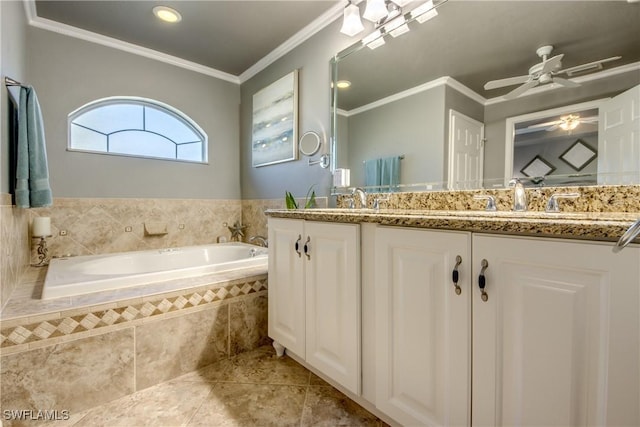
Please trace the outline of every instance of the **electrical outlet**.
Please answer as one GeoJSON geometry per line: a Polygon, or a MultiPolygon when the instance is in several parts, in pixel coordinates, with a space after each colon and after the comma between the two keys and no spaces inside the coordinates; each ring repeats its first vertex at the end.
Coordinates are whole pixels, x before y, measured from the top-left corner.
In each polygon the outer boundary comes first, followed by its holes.
{"type": "Polygon", "coordinates": [[[125,232],[132,232],[132,226],[126,226],[125,228],[125,232]]]}
{"type": "Polygon", "coordinates": [[[178,228],[181,230],[185,229],[185,224],[180,224],[179,223],[178,228]]]}
{"type": "Polygon", "coordinates": [[[67,236],[67,230],[60,230],[59,233],[60,236],[67,236]]]}

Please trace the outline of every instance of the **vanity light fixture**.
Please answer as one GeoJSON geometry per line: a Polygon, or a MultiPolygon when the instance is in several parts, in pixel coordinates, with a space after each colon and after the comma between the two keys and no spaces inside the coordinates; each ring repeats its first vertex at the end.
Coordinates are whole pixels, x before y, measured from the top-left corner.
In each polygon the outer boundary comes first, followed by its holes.
{"type": "Polygon", "coordinates": [[[365,29],[360,19],[359,10],[358,6],[353,4],[350,1],[348,5],[344,10],[343,20],[343,24],[340,32],[350,37],[355,35],[359,33],[365,29]]]}
{"type": "Polygon", "coordinates": [[[409,28],[406,21],[405,17],[401,15],[391,21],[385,25],[385,32],[388,33],[394,37],[397,37],[409,31],[409,28]]]}
{"type": "Polygon", "coordinates": [[[363,14],[363,18],[375,23],[379,22],[388,15],[387,7],[384,0],[367,0],[365,11],[363,14]]]}
{"type": "Polygon", "coordinates": [[[180,13],[176,10],[172,8],[165,6],[157,6],[152,9],[155,16],[159,19],[166,22],[171,23],[175,23],[180,22],[182,18],[180,13]]]}
{"type": "Polygon", "coordinates": [[[368,47],[372,50],[385,44],[385,42],[382,31],[379,29],[372,33],[367,36],[363,38],[362,43],[368,47]]]}
{"type": "Polygon", "coordinates": [[[434,6],[433,0],[429,0],[411,11],[411,17],[416,19],[419,23],[423,23],[437,16],[438,13],[434,6]]]}
{"type": "MultiPolygon", "coordinates": [[[[387,34],[397,37],[409,31],[409,21],[415,20],[422,24],[438,15],[436,8],[448,0],[428,0],[406,13],[401,9],[409,4],[414,0],[366,0],[366,7],[362,17],[375,23],[375,31],[362,39],[362,43],[371,49],[374,49],[385,44],[384,38],[387,34]]],[[[340,31],[349,36],[353,36],[364,30],[359,12],[359,7],[350,0],[345,8],[343,25],[340,31]]]]}

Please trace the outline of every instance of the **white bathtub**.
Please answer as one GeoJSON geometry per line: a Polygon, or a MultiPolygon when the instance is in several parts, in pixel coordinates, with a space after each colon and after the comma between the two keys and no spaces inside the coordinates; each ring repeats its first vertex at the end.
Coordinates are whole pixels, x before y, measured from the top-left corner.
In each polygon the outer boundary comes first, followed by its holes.
{"type": "Polygon", "coordinates": [[[124,288],[149,283],[239,269],[247,267],[267,266],[268,249],[243,243],[216,244],[167,249],[117,253],[112,254],[61,258],[51,260],[45,280],[41,299],[46,299],[87,294],[95,292],[124,288]]]}

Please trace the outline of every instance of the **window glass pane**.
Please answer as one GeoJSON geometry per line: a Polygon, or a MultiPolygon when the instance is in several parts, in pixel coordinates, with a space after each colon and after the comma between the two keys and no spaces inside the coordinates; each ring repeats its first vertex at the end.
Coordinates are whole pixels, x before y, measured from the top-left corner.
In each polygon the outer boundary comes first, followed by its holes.
{"type": "Polygon", "coordinates": [[[186,144],[178,145],[178,154],[177,158],[181,160],[198,161],[202,161],[203,158],[202,153],[202,143],[192,143],[190,144],[186,144]]]}
{"type": "Polygon", "coordinates": [[[207,158],[203,150],[208,138],[189,117],[172,108],[148,99],[126,97],[128,98],[108,98],[90,103],[75,112],[70,123],[68,147],[72,149],[103,152],[115,154],[206,162],[207,158]],[[179,150],[177,144],[184,144],[179,150]]]}
{"type": "Polygon", "coordinates": [[[143,123],[143,109],[142,105],[125,104],[108,104],[90,110],[75,118],[73,122],[105,134],[109,134],[119,130],[132,129],[142,129],[143,123]]]}
{"type": "Polygon", "coordinates": [[[82,150],[99,151],[107,151],[107,138],[106,136],[91,130],[72,124],[71,127],[71,132],[70,136],[72,144],[71,143],[70,148],[82,150]]]}
{"type": "Polygon", "coordinates": [[[164,111],[149,107],[145,108],[145,116],[146,130],[164,135],[168,138],[177,143],[200,141],[200,137],[188,126],[180,120],[164,111]]]}
{"type": "Polygon", "coordinates": [[[175,159],[176,145],[167,139],[152,133],[141,131],[125,131],[112,134],[109,139],[109,152],[113,152],[117,153],[144,156],[171,158],[175,159]]]}

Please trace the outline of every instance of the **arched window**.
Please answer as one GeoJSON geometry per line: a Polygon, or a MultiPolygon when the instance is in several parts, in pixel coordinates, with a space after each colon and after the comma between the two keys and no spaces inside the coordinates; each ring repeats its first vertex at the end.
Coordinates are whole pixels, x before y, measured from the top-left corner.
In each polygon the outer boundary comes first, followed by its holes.
{"type": "Polygon", "coordinates": [[[172,107],[154,100],[134,97],[112,97],[94,101],[69,114],[68,123],[68,150],[77,151],[173,160],[204,163],[208,162],[207,153],[207,136],[197,124],[183,113],[172,107]]]}

